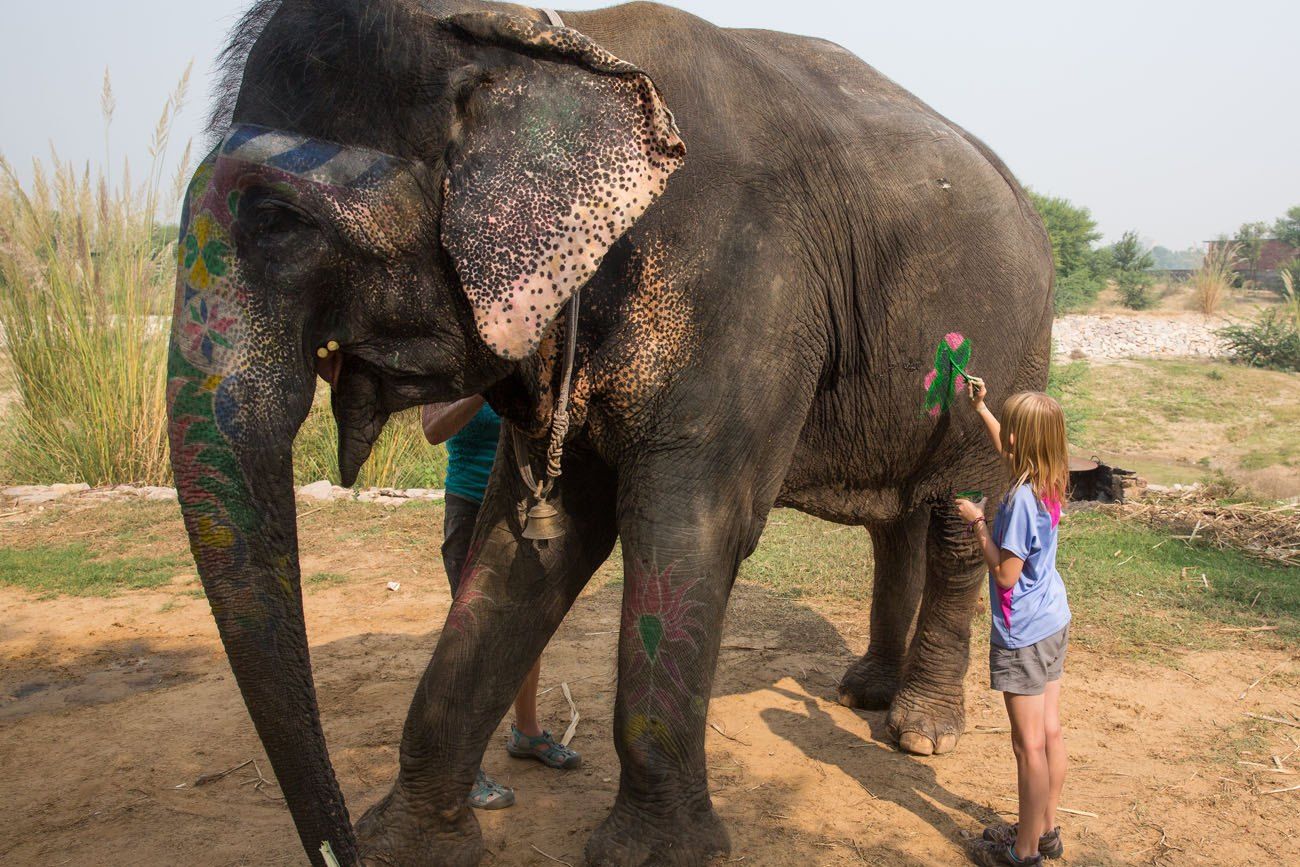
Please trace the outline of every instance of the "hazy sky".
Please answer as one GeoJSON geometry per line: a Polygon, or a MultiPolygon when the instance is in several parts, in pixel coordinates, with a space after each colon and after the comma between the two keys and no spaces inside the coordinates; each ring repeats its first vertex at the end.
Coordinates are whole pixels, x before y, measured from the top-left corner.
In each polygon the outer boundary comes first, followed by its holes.
{"type": "MultiPolygon", "coordinates": [[[[1300,200],[1300,67],[1295,63],[1300,6],[1295,0],[1240,0],[1230,3],[1189,0],[899,0],[891,3],[814,0],[676,0],[675,4],[724,25],[762,27],[823,36],[843,45],[991,144],[1026,184],[1089,206],[1110,239],[1133,227],[1152,242],[1178,248],[1229,232],[1246,220],[1272,220],[1300,200]]],[[[64,158],[102,163],[105,145],[98,100],[105,67],[110,69],[119,106],[110,133],[111,158],[141,164],[162,103],[191,58],[196,62],[190,102],[177,127],[173,156],[200,130],[207,108],[213,58],[246,0],[0,0],[5,27],[0,58],[0,151],[28,177],[30,160],[55,144],[64,158]]],[[[559,8],[595,8],[609,3],[567,2],[559,8]]]]}

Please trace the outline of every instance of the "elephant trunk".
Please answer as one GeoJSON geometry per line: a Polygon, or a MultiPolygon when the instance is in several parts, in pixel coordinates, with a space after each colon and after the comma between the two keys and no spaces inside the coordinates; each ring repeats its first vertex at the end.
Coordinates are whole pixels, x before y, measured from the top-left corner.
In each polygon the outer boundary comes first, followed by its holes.
{"type": "Polygon", "coordinates": [[[315,864],[325,864],[319,849],[327,840],[342,865],[357,862],[356,847],[348,814],[330,762],[320,722],[310,662],[300,587],[291,452],[292,439],[309,405],[311,375],[305,374],[307,401],[295,394],[285,401],[284,383],[249,388],[253,379],[246,369],[231,375],[199,369],[182,351],[174,337],[169,358],[169,398],[171,456],[181,507],[195,561],[235,678],[273,768],[305,848],[315,864]],[[256,400],[257,393],[279,395],[277,400],[256,400]]]}

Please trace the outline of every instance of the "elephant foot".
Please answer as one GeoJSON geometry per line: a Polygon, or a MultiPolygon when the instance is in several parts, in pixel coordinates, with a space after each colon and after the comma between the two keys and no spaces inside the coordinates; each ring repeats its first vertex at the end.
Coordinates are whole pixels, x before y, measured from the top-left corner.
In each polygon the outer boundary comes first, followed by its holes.
{"type": "Polygon", "coordinates": [[[879,659],[866,654],[847,670],[839,685],[839,703],[846,707],[864,710],[883,710],[889,708],[898,690],[899,681],[897,667],[883,664],[879,659]]]}
{"type": "Polygon", "coordinates": [[[363,867],[474,867],[481,862],[485,849],[477,820],[465,804],[451,812],[414,808],[399,790],[395,789],[364,814],[355,826],[363,867]]]}
{"type": "Polygon", "coordinates": [[[959,685],[953,695],[937,699],[925,697],[915,690],[905,686],[893,700],[888,717],[888,730],[902,751],[917,755],[936,755],[952,752],[965,728],[963,691],[959,685]]]}
{"type": "Polygon", "coordinates": [[[586,847],[586,862],[593,867],[697,867],[708,863],[717,856],[730,854],[731,849],[729,835],[722,821],[706,798],[702,807],[683,808],[664,816],[653,815],[628,804],[620,797],[609,815],[593,834],[586,847]]]}

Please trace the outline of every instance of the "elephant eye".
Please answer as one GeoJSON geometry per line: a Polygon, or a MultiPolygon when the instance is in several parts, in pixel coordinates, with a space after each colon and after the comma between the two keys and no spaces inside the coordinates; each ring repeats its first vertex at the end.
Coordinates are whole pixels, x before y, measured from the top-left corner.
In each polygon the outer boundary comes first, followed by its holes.
{"type": "Polygon", "coordinates": [[[253,202],[250,227],[255,234],[267,234],[296,231],[305,228],[318,228],[317,223],[308,212],[294,204],[279,198],[265,197],[253,202]]]}

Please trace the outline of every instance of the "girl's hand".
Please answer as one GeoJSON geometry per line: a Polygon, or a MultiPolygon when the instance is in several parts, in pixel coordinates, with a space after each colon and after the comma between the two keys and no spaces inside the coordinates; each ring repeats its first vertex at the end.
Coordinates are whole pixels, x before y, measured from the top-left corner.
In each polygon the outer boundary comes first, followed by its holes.
{"type": "Polygon", "coordinates": [[[983,409],[985,398],[987,394],[987,388],[984,380],[978,377],[968,376],[967,380],[969,397],[974,407],[977,411],[983,409]]]}
{"type": "Polygon", "coordinates": [[[955,501],[962,519],[968,524],[978,521],[984,518],[984,514],[982,505],[963,498],[958,498],[955,501]]]}

